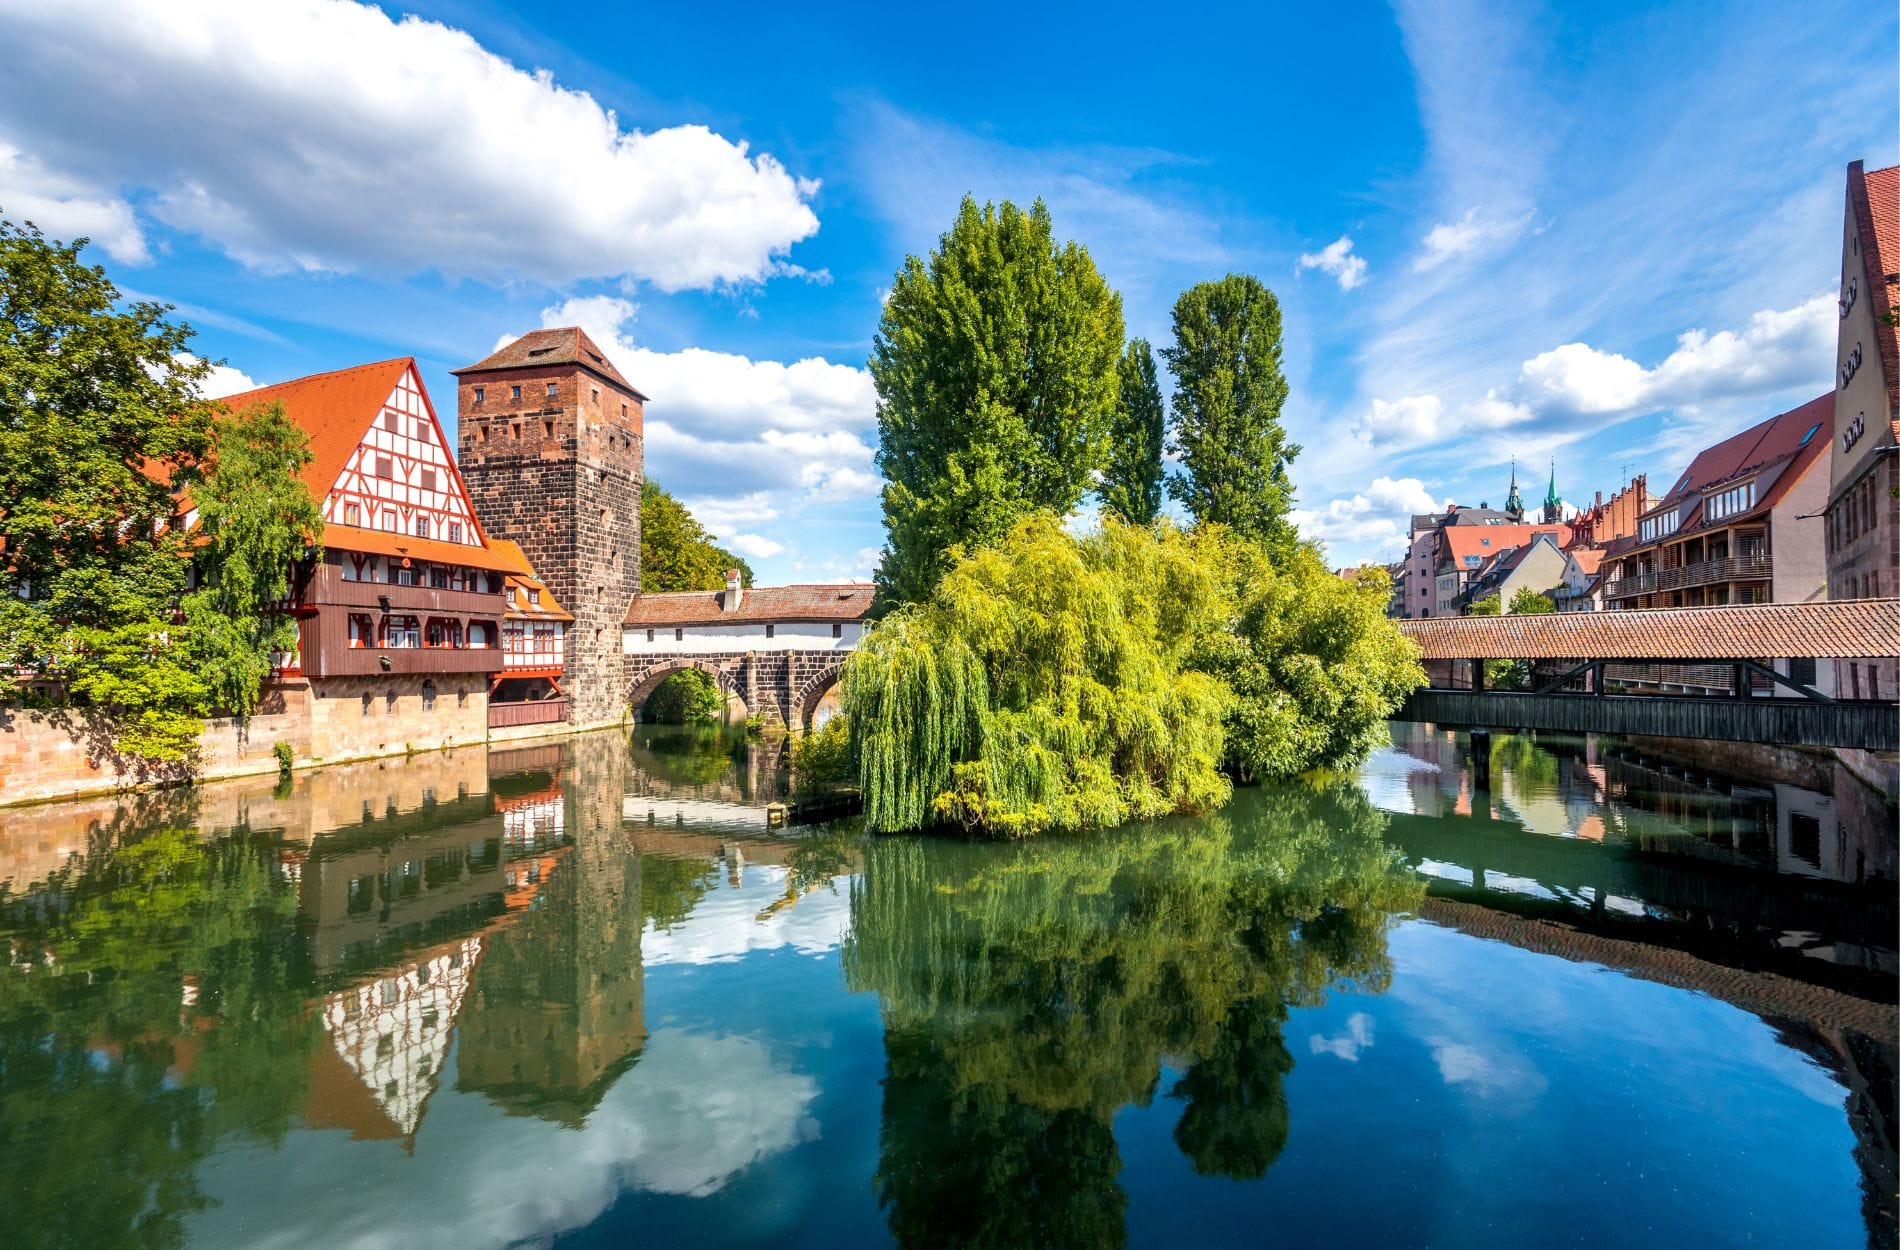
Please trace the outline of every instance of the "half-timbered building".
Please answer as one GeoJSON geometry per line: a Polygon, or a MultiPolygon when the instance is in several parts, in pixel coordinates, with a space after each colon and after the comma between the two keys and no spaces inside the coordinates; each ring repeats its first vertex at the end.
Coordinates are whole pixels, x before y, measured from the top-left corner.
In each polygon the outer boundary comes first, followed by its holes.
{"type": "MultiPolygon", "coordinates": [[[[544,580],[532,571],[507,574],[502,639],[503,666],[490,690],[489,722],[491,730],[565,722],[570,698],[563,686],[566,636],[574,617],[561,606],[544,580]]],[[[490,538],[491,547],[505,554],[519,553],[519,546],[506,539],[490,538]]]]}
{"type": "Polygon", "coordinates": [[[300,625],[297,651],[283,659],[281,677],[310,683],[313,754],[325,758],[485,739],[489,688],[505,666],[502,642],[508,576],[532,574],[517,548],[495,548],[484,535],[413,358],[400,358],[311,376],[229,397],[222,402],[234,412],[274,402],[308,435],[312,457],[303,478],[321,504],[323,555],[300,569],[289,604],[300,625]]]}

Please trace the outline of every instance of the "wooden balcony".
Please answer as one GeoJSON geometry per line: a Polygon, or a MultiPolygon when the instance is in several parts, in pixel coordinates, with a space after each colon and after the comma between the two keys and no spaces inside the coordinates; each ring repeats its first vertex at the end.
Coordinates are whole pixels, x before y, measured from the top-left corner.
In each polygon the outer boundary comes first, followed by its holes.
{"type": "Polygon", "coordinates": [[[336,565],[326,564],[316,569],[304,598],[305,605],[319,607],[332,606],[381,611],[385,600],[391,613],[447,616],[498,623],[505,608],[505,594],[345,580],[336,565]]]}
{"type": "Polygon", "coordinates": [[[1659,591],[1744,581],[1769,580],[1772,576],[1772,557],[1768,555],[1742,555],[1711,560],[1651,573],[1630,575],[1607,582],[1605,586],[1606,599],[1627,598],[1659,591]]]}
{"type": "Polygon", "coordinates": [[[488,711],[488,724],[491,729],[564,722],[567,717],[569,703],[565,697],[524,702],[490,703],[488,711]]]}
{"type": "Polygon", "coordinates": [[[474,674],[493,675],[502,669],[502,652],[497,648],[390,648],[350,647],[341,629],[333,630],[326,627],[329,613],[304,623],[301,670],[308,677],[371,676],[390,674],[418,674],[441,675],[474,674]]]}

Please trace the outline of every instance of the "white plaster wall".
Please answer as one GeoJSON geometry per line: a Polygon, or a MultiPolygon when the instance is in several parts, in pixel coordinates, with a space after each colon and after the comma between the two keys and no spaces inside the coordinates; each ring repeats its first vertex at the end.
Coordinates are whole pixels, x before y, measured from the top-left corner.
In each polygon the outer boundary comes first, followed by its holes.
{"type": "Polygon", "coordinates": [[[673,627],[653,627],[653,641],[647,641],[647,627],[626,627],[623,631],[623,652],[628,655],[671,654],[704,654],[730,652],[802,651],[839,652],[853,650],[865,629],[861,623],[843,623],[839,637],[833,638],[831,623],[775,624],[773,637],[767,638],[763,622],[729,626],[684,626],[677,639],[673,627]]]}

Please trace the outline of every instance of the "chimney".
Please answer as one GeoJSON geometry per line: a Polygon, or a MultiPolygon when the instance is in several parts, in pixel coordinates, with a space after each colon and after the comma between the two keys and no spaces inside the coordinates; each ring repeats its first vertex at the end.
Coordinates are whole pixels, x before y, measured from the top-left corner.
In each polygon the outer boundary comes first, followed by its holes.
{"type": "Polygon", "coordinates": [[[737,611],[741,605],[743,596],[740,572],[736,569],[729,569],[726,574],[726,590],[721,611],[737,611]]]}

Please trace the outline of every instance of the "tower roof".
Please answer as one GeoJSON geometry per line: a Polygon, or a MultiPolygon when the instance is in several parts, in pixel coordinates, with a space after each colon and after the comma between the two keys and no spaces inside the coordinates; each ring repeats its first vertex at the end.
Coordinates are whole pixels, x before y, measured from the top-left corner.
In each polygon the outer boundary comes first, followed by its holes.
{"type": "Polygon", "coordinates": [[[458,377],[474,373],[557,364],[578,365],[619,386],[644,402],[648,398],[626,380],[605,354],[581,328],[572,326],[532,331],[502,346],[481,361],[452,371],[458,377]]]}
{"type": "Polygon", "coordinates": [[[1560,505],[1562,501],[1558,494],[1556,485],[1553,460],[1552,465],[1550,479],[1546,497],[1544,501],[1547,506],[1560,505]]]}

